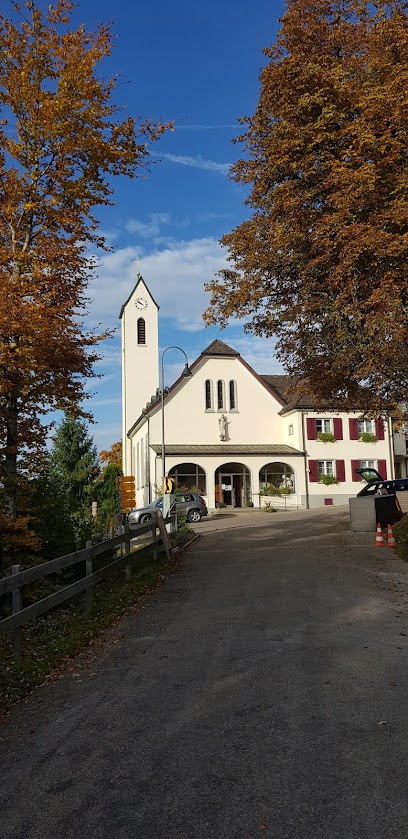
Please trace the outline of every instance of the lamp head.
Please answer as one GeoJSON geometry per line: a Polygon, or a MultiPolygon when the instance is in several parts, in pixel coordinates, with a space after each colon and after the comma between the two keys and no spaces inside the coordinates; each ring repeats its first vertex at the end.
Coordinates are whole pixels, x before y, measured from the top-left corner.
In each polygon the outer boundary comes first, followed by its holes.
{"type": "Polygon", "coordinates": [[[193,375],[191,370],[189,367],[187,362],[185,362],[184,368],[182,372],[181,377],[187,378],[192,376],[193,375]]]}

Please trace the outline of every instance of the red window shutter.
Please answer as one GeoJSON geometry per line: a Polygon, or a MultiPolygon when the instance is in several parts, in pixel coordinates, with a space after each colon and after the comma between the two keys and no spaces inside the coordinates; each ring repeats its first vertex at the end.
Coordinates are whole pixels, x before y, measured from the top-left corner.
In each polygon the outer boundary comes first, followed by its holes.
{"type": "Polygon", "coordinates": [[[318,482],[318,461],[316,460],[309,460],[309,478],[310,482],[318,482]]]}
{"type": "Polygon", "coordinates": [[[338,440],[343,440],[343,426],[342,419],[340,418],[334,418],[333,421],[334,435],[337,441],[338,440]]]}
{"type": "Polygon", "coordinates": [[[381,475],[383,479],[387,479],[387,463],[385,459],[379,459],[377,462],[379,475],[380,474],[381,475]]]}
{"type": "Polygon", "coordinates": [[[336,478],[338,482],[345,482],[345,461],[343,460],[336,460],[336,478]]]}
{"type": "Polygon", "coordinates": [[[314,418],[307,418],[306,420],[307,432],[307,439],[310,440],[316,440],[317,435],[316,426],[316,419],[314,418]]]}
{"type": "Polygon", "coordinates": [[[354,419],[350,418],[349,421],[349,432],[350,440],[357,440],[359,436],[358,433],[358,423],[357,419],[354,419]]]}
{"type": "Polygon", "coordinates": [[[360,482],[362,477],[353,470],[360,468],[360,460],[351,460],[351,462],[352,478],[353,482],[360,482]]]}
{"type": "Polygon", "coordinates": [[[378,440],[384,440],[385,436],[384,431],[384,424],[383,419],[379,418],[375,420],[375,431],[377,439],[378,440]]]}

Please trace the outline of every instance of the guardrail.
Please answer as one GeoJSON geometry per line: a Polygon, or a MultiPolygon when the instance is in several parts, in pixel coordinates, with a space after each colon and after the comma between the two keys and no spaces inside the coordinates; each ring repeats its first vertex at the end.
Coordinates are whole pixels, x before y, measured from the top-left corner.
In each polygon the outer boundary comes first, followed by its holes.
{"type": "Polygon", "coordinates": [[[13,633],[14,658],[17,664],[21,664],[22,634],[22,626],[82,592],[86,592],[85,610],[90,613],[92,606],[92,589],[96,583],[113,575],[125,568],[126,579],[130,581],[132,565],[140,559],[140,551],[131,552],[131,540],[144,534],[151,533],[147,545],[153,549],[153,558],[157,557],[158,546],[163,545],[168,558],[172,558],[172,550],[169,536],[165,525],[174,524],[177,517],[173,514],[164,520],[159,510],[155,512],[155,517],[147,524],[139,525],[131,530],[124,528],[122,533],[97,544],[87,543],[86,548],[38,565],[22,571],[20,565],[13,565],[11,575],[0,579],[0,597],[12,593],[12,614],[0,621],[0,634],[13,633]],[[22,601],[22,590],[24,586],[84,562],[85,562],[85,576],[38,601],[23,608],[22,601]],[[93,570],[93,560],[107,552],[120,550],[120,555],[97,570],[93,570]]]}

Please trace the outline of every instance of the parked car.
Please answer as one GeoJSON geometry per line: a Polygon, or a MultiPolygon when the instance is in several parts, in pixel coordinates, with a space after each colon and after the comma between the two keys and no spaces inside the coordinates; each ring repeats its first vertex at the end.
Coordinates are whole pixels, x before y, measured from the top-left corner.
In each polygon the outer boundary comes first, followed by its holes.
{"type": "Polygon", "coordinates": [[[388,480],[383,478],[376,469],[359,468],[354,470],[356,473],[360,474],[367,483],[357,494],[357,496],[362,496],[380,494],[394,495],[398,492],[403,491],[408,491],[408,478],[403,478],[388,480]]]}
{"type": "MultiPolygon", "coordinates": [[[[175,493],[176,505],[176,512],[184,515],[189,522],[199,522],[203,516],[208,516],[208,509],[203,499],[198,493],[175,493]]],[[[138,525],[146,523],[152,520],[152,512],[156,509],[163,510],[163,498],[159,497],[144,508],[135,509],[130,511],[128,515],[128,525],[131,530],[138,525]]]]}

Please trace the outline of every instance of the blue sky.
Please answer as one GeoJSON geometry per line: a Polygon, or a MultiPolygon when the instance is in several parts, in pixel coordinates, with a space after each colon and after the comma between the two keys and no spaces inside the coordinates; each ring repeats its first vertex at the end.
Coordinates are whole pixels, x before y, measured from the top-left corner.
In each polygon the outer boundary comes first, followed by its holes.
{"type": "MultiPolygon", "coordinates": [[[[95,368],[102,378],[89,381],[89,391],[93,394],[87,405],[97,420],[92,429],[98,448],[108,447],[120,437],[120,335],[118,315],[136,280],[136,259],[140,259],[140,271],[160,306],[160,348],[173,344],[183,347],[191,361],[217,336],[234,346],[260,374],[280,371],[273,357],[273,342],[246,336],[238,323],[222,331],[205,328],[201,316],[209,301],[203,287],[225,263],[225,255],[217,242],[248,215],[243,188],[228,178],[228,166],[241,155],[241,148],[230,141],[240,133],[237,118],[254,113],[259,93],[259,71],[265,59],[261,51],[275,39],[284,4],[281,0],[258,0],[254,6],[243,0],[208,0],[204,5],[185,0],[156,0],[146,3],[123,0],[113,4],[107,0],[85,0],[75,11],[74,19],[90,29],[111,20],[117,37],[115,48],[104,69],[108,75],[122,74],[122,82],[116,92],[116,102],[127,106],[131,115],[175,120],[176,128],[152,146],[155,163],[146,179],[129,181],[119,178],[115,183],[115,207],[99,212],[100,224],[116,252],[103,256],[89,291],[91,299],[90,320],[105,327],[118,327],[115,337],[101,345],[102,359],[95,368]]],[[[181,354],[166,354],[166,374],[168,383],[176,377],[182,364],[181,354]]]]}

